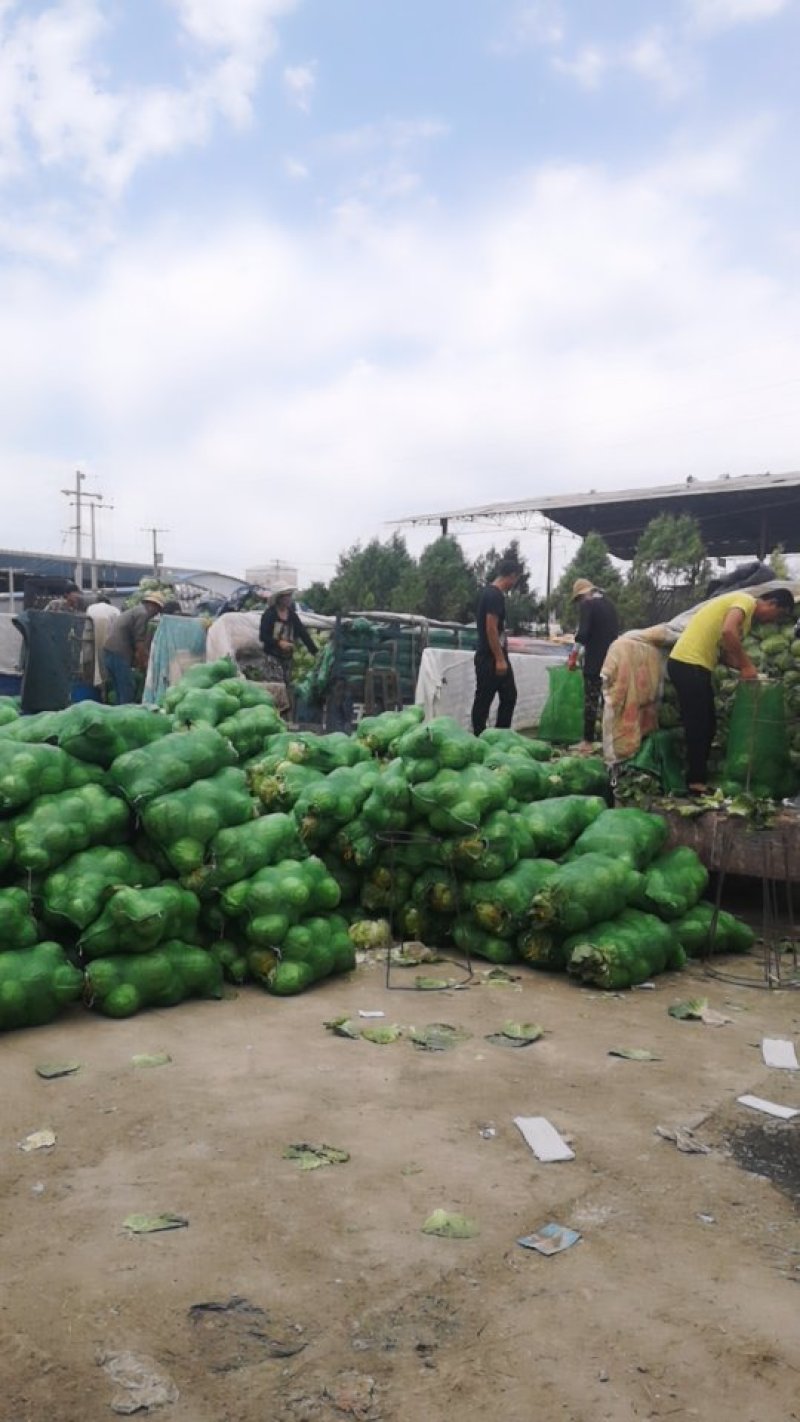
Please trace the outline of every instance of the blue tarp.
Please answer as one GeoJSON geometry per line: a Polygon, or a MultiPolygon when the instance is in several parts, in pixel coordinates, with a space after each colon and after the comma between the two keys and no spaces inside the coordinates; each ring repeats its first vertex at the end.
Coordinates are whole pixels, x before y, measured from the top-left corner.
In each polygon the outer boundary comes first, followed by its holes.
{"type": "Polygon", "coordinates": [[[170,686],[177,682],[190,665],[206,661],[206,624],[202,619],[178,616],[162,615],[159,620],[152,644],[143,696],[143,704],[157,704],[170,686]]]}

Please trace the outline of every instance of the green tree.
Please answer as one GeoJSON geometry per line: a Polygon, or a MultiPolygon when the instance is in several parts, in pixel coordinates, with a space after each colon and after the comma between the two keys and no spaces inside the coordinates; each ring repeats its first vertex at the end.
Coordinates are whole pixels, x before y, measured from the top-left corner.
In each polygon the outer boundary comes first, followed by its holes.
{"type": "Polygon", "coordinates": [[[457,541],[449,536],[442,536],[426,547],[419,558],[417,569],[419,600],[417,607],[409,609],[429,618],[446,621],[472,621],[475,615],[476,592],[473,571],[457,541]]]}
{"type": "Polygon", "coordinates": [[[631,566],[625,591],[620,601],[621,618],[625,626],[642,626],[664,621],[691,606],[701,595],[710,573],[710,566],[698,524],[692,516],[663,514],[650,521],[638,541],[631,566]]]}
{"type": "Polygon", "coordinates": [[[553,610],[558,620],[565,629],[570,629],[577,625],[577,617],[572,598],[573,583],[579,578],[585,578],[608,594],[615,603],[619,600],[623,586],[622,577],[612,564],[606,542],[598,532],[591,532],[586,535],[572,560],[562,574],[553,594],[553,610]]]}
{"type": "Polygon", "coordinates": [[[408,551],[402,535],[395,534],[384,544],[375,538],[364,547],[357,543],[339,557],[336,571],[329,587],[329,612],[378,611],[393,610],[396,591],[401,583],[415,567],[414,560],[408,551]]]}
{"type": "Polygon", "coordinates": [[[530,592],[530,572],[527,560],[521,552],[518,539],[512,539],[505,547],[499,550],[493,545],[484,553],[477,556],[472,565],[477,591],[492,581],[496,574],[498,565],[507,559],[516,561],[523,570],[515,591],[524,595],[530,592]]]}
{"type": "Polygon", "coordinates": [[[503,549],[497,550],[494,546],[476,558],[472,566],[476,585],[476,597],[480,590],[494,578],[498,566],[504,559],[513,559],[520,565],[522,572],[520,579],[513,591],[507,595],[507,629],[512,634],[524,634],[544,623],[544,600],[530,587],[530,571],[526,558],[521,552],[518,540],[513,538],[503,549]]]}
{"type": "Polygon", "coordinates": [[[330,593],[328,586],[320,581],[315,581],[305,589],[300,591],[298,595],[298,601],[320,615],[330,615],[333,610],[330,593]]]}

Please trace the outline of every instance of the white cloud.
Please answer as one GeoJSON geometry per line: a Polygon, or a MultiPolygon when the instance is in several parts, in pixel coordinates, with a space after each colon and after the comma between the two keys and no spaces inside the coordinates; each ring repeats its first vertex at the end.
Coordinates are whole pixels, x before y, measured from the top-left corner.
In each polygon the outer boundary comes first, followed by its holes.
{"type": "Polygon", "coordinates": [[[325,150],[333,156],[348,156],[373,153],[385,150],[394,152],[407,151],[414,146],[444,137],[449,133],[449,127],[438,119],[421,118],[412,120],[385,119],[329,135],[324,144],[325,150]]]}
{"type": "Polygon", "coordinates": [[[309,169],[305,163],[291,156],[286,156],[283,161],[283,166],[286,176],[295,181],[304,181],[310,176],[309,169]]]}
{"type": "Polygon", "coordinates": [[[575,80],[582,87],[588,89],[596,89],[612,65],[612,60],[608,52],[597,46],[583,46],[573,59],[568,60],[558,56],[553,59],[553,67],[560,73],[575,80]]]}
{"type": "Polygon", "coordinates": [[[689,22],[702,32],[711,33],[722,31],[743,24],[758,22],[772,19],[788,8],[790,0],[685,0],[689,22]]]}
{"type": "Polygon", "coordinates": [[[264,557],[332,564],[339,550],[405,513],[545,493],[796,466],[800,412],[790,381],[800,379],[796,342],[800,303],[793,277],[736,265],[709,214],[708,193],[747,187],[754,155],[742,135],[729,148],[679,155],[617,180],[599,168],[559,165],[520,175],[504,199],[447,217],[424,210],[390,218],[361,201],[304,230],[230,217],[199,234],[174,223],[151,230],[61,276],[23,267],[0,276],[0,420],[4,433],[3,468],[17,491],[3,528],[8,545],[58,544],[61,515],[57,490],[80,456],[113,504],[116,556],[141,552],[140,524],[156,522],[169,528],[168,557],[238,570],[264,557]],[[73,450],[53,417],[68,411],[73,450]]]}
{"type": "Polygon", "coordinates": [[[427,146],[448,136],[450,128],[438,119],[420,118],[409,120],[386,119],[329,135],[320,145],[321,156],[343,165],[345,189],[343,201],[362,200],[391,202],[405,197],[421,188],[422,180],[416,166],[427,146]]]}
{"type": "Polygon", "coordinates": [[[680,97],[686,90],[688,79],[688,61],[685,55],[677,56],[662,32],[654,31],[640,37],[629,46],[622,57],[622,65],[645,81],[653,85],[665,97],[672,99],[680,97]]]}
{"type": "Polygon", "coordinates": [[[169,0],[176,6],[186,34],[212,53],[194,67],[183,85],[110,86],[102,59],[102,41],[111,33],[108,7],[99,0],[61,0],[32,15],[14,2],[0,8],[0,180],[21,173],[30,163],[30,150],[44,168],[62,168],[110,195],[118,194],[142,164],[205,143],[218,118],[240,127],[251,119],[252,102],[265,58],[275,46],[275,20],[294,7],[298,0],[226,0],[225,6],[210,0],[169,0]]]}
{"type": "Polygon", "coordinates": [[[664,98],[676,99],[684,93],[692,73],[692,66],[685,52],[681,52],[661,28],[645,32],[626,44],[615,46],[586,45],[571,59],[560,55],[554,56],[551,62],[556,71],[574,80],[586,90],[595,90],[614,75],[631,74],[651,86],[664,98]]]}
{"type": "Polygon", "coordinates": [[[263,54],[272,50],[276,43],[275,21],[297,8],[298,0],[168,0],[169,4],[176,10],[186,34],[206,47],[243,54],[255,52],[263,54]]]}
{"type": "Polygon", "coordinates": [[[283,71],[284,87],[291,103],[305,113],[310,112],[311,103],[316,84],[316,68],[315,63],[302,65],[288,66],[283,71]]]}
{"type": "Polygon", "coordinates": [[[556,46],[563,40],[565,33],[564,7],[560,0],[533,0],[533,3],[519,4],[506,19],[492,47],[496,53],[511,54],[532,48],[556,46]]]}

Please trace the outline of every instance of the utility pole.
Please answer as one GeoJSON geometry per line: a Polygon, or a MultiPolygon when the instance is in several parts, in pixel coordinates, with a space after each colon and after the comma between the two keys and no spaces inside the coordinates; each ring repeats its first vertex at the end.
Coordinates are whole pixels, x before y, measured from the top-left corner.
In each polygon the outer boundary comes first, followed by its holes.
{"type": "Polygon", "coordinates": [[[74,529],[76,535],[75,558],[75,569],[74,576],[76,584],[81,588],[83,584],[82,539],[82,485],[87,477],[80,471],[76,471],[76,480],[75,489],[62,489],[62,493],[67,496],[70,502],[70,507],[75,506],[76,510],[76,521],[74,529]]]}
{"type": "Polygon", "coordinates": [[[547,561],[546,584],[546,613],[547,635],[549,638],[550,632],[552,589],[552,548],[554,531],[554,525],[549,520],[546,527],[547,543],[547,561]]]}
{"type": "Polygon", "coordinates": [[[98,584],[96,538],[96,521],[95,516],[97,508],[106,508],[110,510],[115,506],[111,504],[104,504],[102,495],[85,495],[91,500],[90,507],[91,530],[90,541],[90,583],[92,591],[96,592],[98,584]]]}
{"type": "Polygon", "coordinates": [[[148,526],[140,529],[140,531],[151,533],[153,545],[153,575],[157,580],[159,577],[161,564],[163,560],[163,555],[159,552],[157,540],[159,533],[168,533],[170,529],[148,526]]]}
{"type": "Polygon", "coordinates": [[[76,510],[76,522],[73,528],[76,536],[75,553],[75,565],[74,580],[81,591],[83,587],[83,538],[82,515],[84,503],[89,503],[92,515],[92,558],[93,562],[92,579],[92,587],[96,587],[96,577],[94,535],[94,501],[102,504],[102,494],[84,492],[82,487],[87,476],[78,469],[76,477],[75,489],[65,489],[61,491],[70,500],[70,507],[74,506],[76,510]]]}

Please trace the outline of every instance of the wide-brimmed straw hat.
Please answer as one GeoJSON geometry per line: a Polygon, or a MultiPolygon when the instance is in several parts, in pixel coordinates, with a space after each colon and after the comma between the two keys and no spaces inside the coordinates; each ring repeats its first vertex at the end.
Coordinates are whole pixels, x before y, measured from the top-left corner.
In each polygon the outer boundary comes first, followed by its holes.
{"type": "Polygon", "coordinates": [[[294,595],[296,591],[295,586],[282,586],[271,591],[270,600],[273,604],[277,602],[279,598],[288,595],[294,595]]]}
{"type": "Polygon", "coordinates": [[[592,592],[599,591],[596,587],[590,580],[583,578],[579,578],[574,582],[572,590],[572,600],[575,601],[580,597],[592,592]]]}
{"type": "Polygon", "coordinates": [[[166,598],[164,594],[158,591],[148,591],[143,595],[142,602],[154,604],[163,610],[166,602],[166,598]]]}

